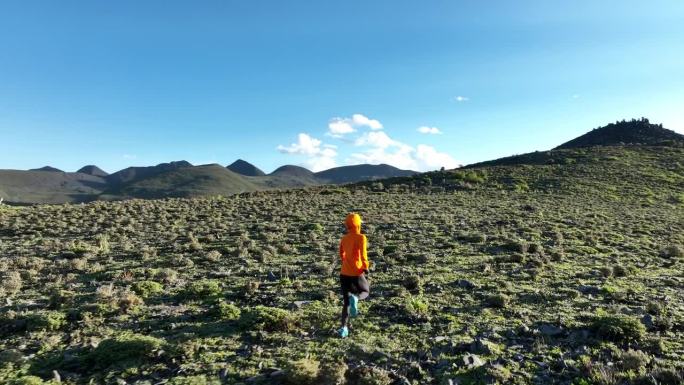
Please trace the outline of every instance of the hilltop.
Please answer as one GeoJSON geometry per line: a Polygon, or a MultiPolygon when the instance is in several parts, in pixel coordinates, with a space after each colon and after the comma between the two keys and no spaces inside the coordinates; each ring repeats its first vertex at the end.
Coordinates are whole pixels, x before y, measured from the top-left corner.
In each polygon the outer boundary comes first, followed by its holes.
{"type": "Polygon", "coordinates": [[[267,175],[263,171],[252,164],[241,159],[239,159],[226,167],[231,171],[245,176],[262,176],[267,175]]]}
{"type": "Polygon", "coordinates": [[[596,146],[635,145],[653,146],[666,145],[684,145],[684,135],[679,134],[671,130],[663,128],[662,124],[652,124],[645,118],[628,120],[624,120],[609,124],[605,126],[597,128],[581,136],[567,142],[555,148],[562,149],[596,146]]]}

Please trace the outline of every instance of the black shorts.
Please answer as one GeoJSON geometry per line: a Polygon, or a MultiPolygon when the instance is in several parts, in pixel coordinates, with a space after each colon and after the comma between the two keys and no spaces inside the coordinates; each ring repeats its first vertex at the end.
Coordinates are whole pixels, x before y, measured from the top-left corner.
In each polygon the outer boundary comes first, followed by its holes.
{"type": "Polygon", "coordinates": [[[342,295],[346,297],[347,293],[358,294],[362,292],[369,292],[369,284],[364,274],[358,276],[354,276],[340,275],[340,280],[342,295]]]}

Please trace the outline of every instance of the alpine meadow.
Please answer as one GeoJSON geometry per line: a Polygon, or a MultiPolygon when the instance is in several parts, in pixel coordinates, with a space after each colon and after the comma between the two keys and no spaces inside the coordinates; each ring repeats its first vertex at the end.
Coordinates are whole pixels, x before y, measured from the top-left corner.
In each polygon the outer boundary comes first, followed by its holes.
{"type": "Polygon", "coordinates": [[[684,385],[684,0],[471,1],[467,0],[246,0],[1,0],[0,5],[0,385],[684,385]]]}

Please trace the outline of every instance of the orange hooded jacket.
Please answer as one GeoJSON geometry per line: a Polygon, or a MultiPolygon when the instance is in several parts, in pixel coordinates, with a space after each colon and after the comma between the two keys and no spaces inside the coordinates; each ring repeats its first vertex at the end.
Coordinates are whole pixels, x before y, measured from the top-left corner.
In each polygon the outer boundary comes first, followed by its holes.
{"type": "Polygon", "coordinates": [[[346,218],[345,223],[348,233],[342,237],[340,242],[339,251],[341,262],[341,274],[348,276],[359,276],[363,274],[363,271],[369,269],[369,263],[367,255],[367,240],[365,235],[361,234],[361,217],[355,213],[350,213],[346,218]]]}

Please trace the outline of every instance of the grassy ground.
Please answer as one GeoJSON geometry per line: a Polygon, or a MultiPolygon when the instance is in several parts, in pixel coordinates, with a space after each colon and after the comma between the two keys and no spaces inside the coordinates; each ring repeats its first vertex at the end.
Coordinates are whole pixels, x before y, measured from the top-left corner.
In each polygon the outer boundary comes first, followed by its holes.
{"type": "Polygon", "coordinates": [[[570,384],[681,383],[684,357],[684,216],[682,148],[579,150],[534,162],[494,165],[353,187],[254,193],[229,197],[115,202],[0,209],[0,383],[31,384],[59,380],[65,384],[107,383],[170,384],[259,383],[326,384],[566,383],[570,384]],[[361,304],[362,315],[353,320],[350,339],[335,338],[340,309],[337,251],[345,214],[351,210],[362,213],[371,262],[371,296],[361,304]]]}

